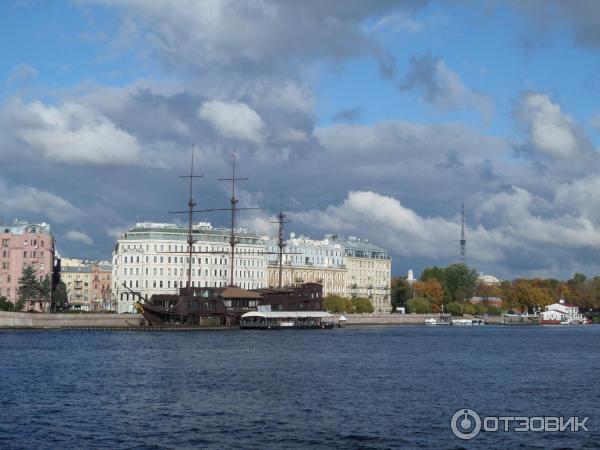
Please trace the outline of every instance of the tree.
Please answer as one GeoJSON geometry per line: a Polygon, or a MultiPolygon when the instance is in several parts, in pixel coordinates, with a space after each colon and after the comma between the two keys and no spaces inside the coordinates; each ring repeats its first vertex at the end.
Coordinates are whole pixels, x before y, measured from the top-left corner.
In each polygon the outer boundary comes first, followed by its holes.
{"type": "Polygon", "coordinates": [[[13,304],[7,300],[7,298],[3,296],[0,296],[0,311],[12,311],[14,308],[13,304]]]}
{"type": "Polygon", "coordinates": [[[51,278],[47,274],[39,285],[39,300],[45,302],[51,302],[52,286],[51,278]]]}
{"type": "Polygon", "coordinates": [[[400,307],[405,307],[408,300],[414,298],[414,292],[413,288],[407,280],[403,277],[399,277],[391,279],[391,293],[392,311],[396,311],[400,307]]]}
{"type": "Polygon", "coordinates": [[[444,290],[441,284],[437,279],[433,278],[429,278],[424,282],[419,282],[415,283],[415,289],[417,293],[420,297],[428,299],[431,305],[432,312],[437,313],[442,312],[442,307],[444,299],[444,290]]]}
{"type": "Polygon", "coordinates": [[[51,296],[51,311],[62,311],[67,303],[67,291],[65,283],[61,281],[52,293],[51,296]]]}
{"type": "Polygon", "coordinates": [[[423,298],[415,298],[417,299],[412,299],[407,302],[407,306],[410,313],[422,314],[431,313],[431,304],[427,299],[423,298]]]}
{"type": "Polygon", "coordinates": [[[447,304],[445,310],[449,313],[454,316],[461,316],[463,313],[463,303],[456,302],[452,302],[447,304]]]}
{"type": "Polygon", "coordinates": [[[519,310],[525,312],[537,307],[543,307],[552,303],[555,301],[552,290],[546,287],[540,287],[540,283],[535,280],[518,279],[513,282],[511,287],[505,294],[504,301],[507,307],[514,310],[519,310]]]}
{"type": "Polygon", "coordinates": [[[360,297],[356,297],[351,299],[352,304],[354,313],[374,313],[374,308],[371,301],[369,299],[360,297]]]}
{"type": "Polygon", "coordinates": [[[458,263],[448,266],[445,270],[445,277],[446,287],[451,301],[463,301],[473,296],[476,287],[478,276],[477,272],[473,269],[469,269],[465,264],[458,263]]]}
{"type": "Polygon", "coordinates": [[[325,297],[323,302],[323,306],[326,311],[333,313],[350,313],[353,311],[353,307],[352,302],[348,299],[344,297],[336,295],[330,294],[325,297]]]}
{"type": "Polygon", "coordinates": [[[41,285],[37,278],[36,271],[31,265],[23,267],[21,276],[18,281],[18,288],[17,292],[19,301],[22,305],[26,302],[36,302],[39,298],[41,285]]]}

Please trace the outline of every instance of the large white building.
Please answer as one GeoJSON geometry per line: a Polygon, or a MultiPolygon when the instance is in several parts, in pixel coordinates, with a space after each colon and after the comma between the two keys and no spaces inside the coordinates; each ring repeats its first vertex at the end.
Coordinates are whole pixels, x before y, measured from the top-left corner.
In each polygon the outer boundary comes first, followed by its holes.
{"type": "MultiPolygon", "coordinates": [[[[317,282],[323,284],[323,295],[334,294],[347,297],[363,297],[371,300],[375,312],[386,313],[391,311],[391,259],[387,250],[373,244],[368,241],[352,236],[346,239],[335,235],[326,235],[324,240],[315,240],[302,236],[296,237],[294,233],[290,233],[290,239],[285,242],[285,252],[289,254],[283,256],[282,283],[284,287],[306,282],[317,282]]],[[[275,240],[269,240],[267,244],[269,252],[268,259],[268,285],[273,287],[278,285],[278,255],[274,254],[278,249],[275,240]]]]}
{"type": "MultiPolygon", "coordinates": [[[[116,243],[113,254],[112,296],[118,312],[133,312],[136,298],[124,285],[148,299],[154,294],[176,294],[179,288],[186,285],[188,278],[188,229],[175,224],[159,223],[138,223],[127,231],[116,243]]],[[[194,243],[192,262],[192,286],[203,287],[217,287],[229,285],[230,280],[230,256],[229,229],[216,229],[207,223],[199,223],[193,227],[194,243]]],[[[242,230],[236,230],[237,239],[234,272],[234,284],[245,289],[263,288],[267,286],[267,274],[265,254],[265,242],[258,235],[242,230]]]]}
{"type": "MultiPolygon", "coordinates": [[[[323,285],[323,295],[335,294],[346,297],[346,267],[344,246],[339,242],[335,242],[328,239],[316,240],[303,236],[296,237],[295,233],[290,233],[290,239],[285,242],[282,270],[282,286],[286,287],[309,282],[315,282],[323,285]]],[[[279,281],[279,259],[277,242],[270,238],[266,243],[269,252],[267,256],[268,266],[268,287],[278,287],[279,281]]]]}
{"type": "Polygon", "coordinates": [[[391,313],[391,258],[387,250],[373,244],[367,240],[352,236],[344,239],[331,235],[332,239],[341,241],[345,249],[347,273],[347,293],[349,297],[362,297],[370,299],[374,307],[374,312],[381,313],[391,313]]]}

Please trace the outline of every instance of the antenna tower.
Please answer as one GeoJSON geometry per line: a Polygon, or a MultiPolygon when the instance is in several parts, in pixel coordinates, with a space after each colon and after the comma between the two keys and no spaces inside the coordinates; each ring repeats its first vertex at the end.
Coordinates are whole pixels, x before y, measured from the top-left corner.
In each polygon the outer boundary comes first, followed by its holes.
{"type": "Polygon", "coordinates": [[[460,254],[461,262],[466,265],[466,249],[465,228],[464,207],[464,203],[461,203],[461,229],[460,250],[460,254]]]}

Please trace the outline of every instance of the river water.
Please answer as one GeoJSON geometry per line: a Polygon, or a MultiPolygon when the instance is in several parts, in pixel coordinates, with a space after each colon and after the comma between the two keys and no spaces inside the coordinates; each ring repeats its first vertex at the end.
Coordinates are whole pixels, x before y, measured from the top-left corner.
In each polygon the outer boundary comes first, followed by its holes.
{"type": "Polygon", "coordinates": [[[409,448],[600,448],[600,326],[546,327],[434,327],[399,326],[314,330],[259,331],[208,331],[181,333],[50,331],[0,331],[0,448],[46,449],[73,448],[237,448],[250,449],[321,448],[360,449],[409,448]],[[450,426],[451,416],[461,408],[470,408],[482,416],[589,416],[586,432],[482,432],[470,441],[455,438],[450,426]]]}

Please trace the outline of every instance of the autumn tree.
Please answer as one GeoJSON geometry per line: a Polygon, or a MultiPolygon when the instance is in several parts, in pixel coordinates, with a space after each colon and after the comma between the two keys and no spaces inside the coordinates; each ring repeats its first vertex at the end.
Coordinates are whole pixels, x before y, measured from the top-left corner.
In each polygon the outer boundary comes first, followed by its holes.
{"type": "Polygon", "coordinates": [[[440,282],[436,279],[432,278],[428,278],[425,282],[419,282],[415,283],[415,289],[419,297],[429,300],[431,307],[432,312],[437,313],[442,312],[442,306],[444,302],[444,291],[442,286],[440,282]]]}
{"type": "Polygon", "coordinates": [[[546,287],[540,287],[539,283],[531,280],[519,279],[513,282],[511,287],[505,294],[504,301],[506,306],[512,309],[519,310],[525,312],[537,307],[542,308],[556,301],[551,290],[546,287]]]}

